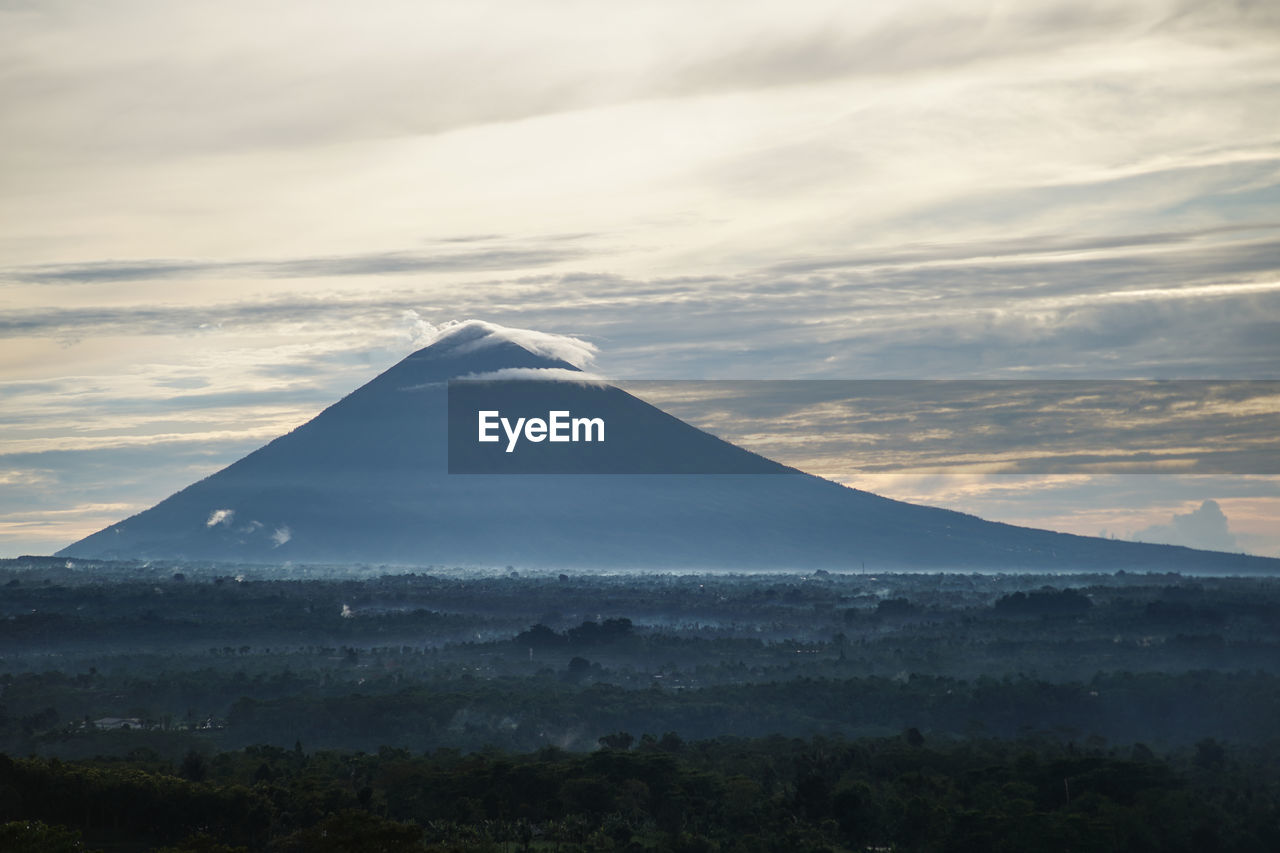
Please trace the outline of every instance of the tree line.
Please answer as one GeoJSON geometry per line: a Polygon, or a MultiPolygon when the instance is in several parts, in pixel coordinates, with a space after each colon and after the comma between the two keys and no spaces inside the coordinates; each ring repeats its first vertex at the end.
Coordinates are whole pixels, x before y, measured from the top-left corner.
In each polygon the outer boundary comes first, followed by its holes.
{"type": "Polygon", "coordinates": [[[1279,786],[1269,765],[1280,758],[1274,747],[1243,751],[1210,739],[1162,756],[1142,744],[1119,748],[1042,739],[934,739],[910,730],[886,738],[728,738],[688,742],[676,735],[605,734],[593,753],[571,753],[552,747],[518,755],[494,749],[468,754],[446,749],[418,755],[396,747],[365,754],[263,746],[206,755],[193,752],[176,764],[144,751],[125,759],[72,762],[0,757],[0,847],[18,853],[103,848],[182,853],[470,850],[647,851],[812,851],[863,850],[936,851],[1143,850],[1280,850],[1279,786]]]}

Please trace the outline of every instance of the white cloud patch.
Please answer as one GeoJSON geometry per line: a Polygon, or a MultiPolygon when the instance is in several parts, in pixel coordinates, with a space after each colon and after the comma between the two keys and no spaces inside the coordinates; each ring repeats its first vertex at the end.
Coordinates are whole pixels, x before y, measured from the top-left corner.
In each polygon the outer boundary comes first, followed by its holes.
{"type": "Polygon", "coordinates": [[[0,487],[28,487],[45,485],[52,482],[52,477],[46,472],[34,470],[8,470],[0,469],[0,487]]]}
{"type": "Polygon", "coordinates": [[[217,509],[211,513],[206,522],[206,527],[211,528],[220,525],[230,525],[233,519],[235,512],[231,509],[217,509]]]}
{"type": "Polygon", "coordinates": [[[407,309],[400,315],[408,326],[407,333],[411,343],[415,346],[422,347],[439,336],[440,328],[424,319],[416,310],[407,309]]]}
{"type": "Polygon", "coordinates": [[[499,370],[469,374],[459,377],[460,380],[522,380],[571,382],[586,385],[607,385],[606,379],[593,373],[562,368],[504,368],[499,370]]]}
{"type": "Polygon", "coordinates": [[[1131,533],[1127,538],[1148,542],[1152,542],[1219,551],[1238,551],[1236,536],[1230,531],[1227,517],[1215,500],[1205,500],[1193,511],[1180,514],[1175,513],[1168,525],[1154,525],[1131,533]]]}
{"type": "Polygon", "coordinates": [[[470,320],[445,322],[428,344],[439,345],[453,355],[459,356],[506,343],[513,343],[535,354],[564,361],[581,369],[596,357],[597,347],[593,344],[575,337],[527,329],[512,328],[481,320],[470,320]]]}
{"type": "Polygon", "coordinates": [[[290,541],[292,537],[291,529],[287,526],[283,525],[274,530],[272,534],[273,547],[279,547],[290,541]]]}

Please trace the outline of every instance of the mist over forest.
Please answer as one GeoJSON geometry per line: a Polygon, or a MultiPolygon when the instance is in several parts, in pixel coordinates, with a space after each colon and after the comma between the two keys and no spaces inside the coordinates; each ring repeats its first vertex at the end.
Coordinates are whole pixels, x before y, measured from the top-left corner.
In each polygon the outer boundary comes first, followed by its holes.
{"type": "Polygon", "coordinates": [[[1061,574],[864,572],[651,574],[314,566],[274,567],[18,558],[0,568],[0,753],[0,819],[18,849],[228,850],[615,849],[904,849],[1141,849],[1175,849],[1186,838],[1216,839],[1222,849],[1266,849],[1275,841],[1276,775],[1280,727],[1280,581],[1270,577],[1199,577],[1168,573],[1061,574]]]}

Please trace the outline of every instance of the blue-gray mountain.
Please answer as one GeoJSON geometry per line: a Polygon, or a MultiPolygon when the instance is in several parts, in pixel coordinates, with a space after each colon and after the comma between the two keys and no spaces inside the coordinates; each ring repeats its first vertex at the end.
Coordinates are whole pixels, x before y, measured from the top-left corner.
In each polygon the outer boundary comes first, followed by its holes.
{"type": "Polygon", "coordinates": [[[792,470],[707,434],[613,387],[565,382],[576,411],[604,414],[607,422],[637,425],[679,466],[694,459],[701,470],[748,471],[742,474],[568,475],[449,475],[446,457],[446,380],[518,368],[576,370],[570,363],[481,324],[465,324],[408,357],[295,430],[145,511],[71,544],[58,555],[83,558],[208,560],[253,563],[297,562],[609,569],[759,569],[1118,570],[1205,572],[1270,572],[1280,569],[1280,560],[1076,536],[985,521],[967,514],[895,501],[792,470]]]}

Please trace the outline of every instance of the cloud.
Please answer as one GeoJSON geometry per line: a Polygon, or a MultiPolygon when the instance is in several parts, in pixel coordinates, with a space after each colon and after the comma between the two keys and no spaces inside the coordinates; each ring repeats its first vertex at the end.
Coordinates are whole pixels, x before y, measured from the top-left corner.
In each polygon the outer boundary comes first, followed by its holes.
{"type": "Polygon", "coordinates": [[[1083,240],[1056,239],[959,243],[807,260],[726,276],[637,277],[612,274],[527,275],[492,279],[464,288],[420,284],[397,291],[348,291],[184,306],[156,304],[15,308],[0,318],[0,338],[52,337],[77,339],[115,335],[216,335],[280,330],[294,339],[357,348],[407,324],[419,347],[430,341],[436,324],[425,319],[427,310],[452,316],[483,316],[512,327],[569,327],[608,344],[601,373],[617,375],[679,376],[798,376],[943,377],[1019,375],[1060,376],[1274,376],[1280,355],[1280,241],[1244,239],[1275,227],[1258,225],[1253,231],[1206,229],[1083,240]]]}
{"type": "Polygon", "coordinates": [[[651,382],[622,380],[621,388],[725,439],[795,467],[847,482],[865,475],[893,473],[947,473],[1092,474],[1111,473],[1280,474],[1280,381],[1147,381],[936,380],[702,381],[651,382]]]}
{"type": "Polygon", "coordinates": [[[234,516],[234,510],[230,509],[219,509],[212,512],[206,522],[206,527],[212,527],[220,525],[230,526],[234,516]]]}
{"type": "Polygon", "coordinates": [[[968,10],[952,5],[920,3],[901,6],[896,15],[865,14],[857,22],[832,17],[805,30],[806,21],[777,28],[773,34],[760,33],[748,43],[730,45],[724,52],[676,69],[664,87],[675,92],[755,89],[802,84],[854,76],[881,77],[913,73],[948,71],[977,63],[996,64],[1021,55],[1060,51],[1086,40],[1119,39],[1152,23],[1143,10],[1110,6],[1055,3],[1026,4],[1006,10],[968,10]]]}
{"type": "Polygon", "coordinates": [[[1276,21],[1257,4],[1222,4],[1148,3],[1132,5],[1035,2],[1000,8],[922,2],[866,6],[827,2],[787,3],[784,13],[767,3],[713,2],[695,16],[681,3],[537,5],[482,2],[447,8],[432,4],[387,2],[354,16],[342,3],[275,3],[268,9],[233,3],[211,7],[133,2],[114,3],[110,14],[92,4],[52,1],[6,10],[9,61],[18,71],[2,93],[7,104],[43,95],[45,102],[26,106],[18,140],[29,145],[51,136],[66,138],[63,145],[116,152],[221,151],[252,146],[301,146],[410,134],[434,134],[640,99],[740,92],[850,78],[953,73],[970,66],[1057,55],[1086,44],[1129,44],[1155,35],[1239,44],[1266,38],[1276,21]],[[422,98],[423,81],[439,82],[422,98]],[[252,12],[255,27],[240,24],[252,12]]]}
{"type": "Polygon", "coordinates": [[[30,506],[42,502],[43,494],[39,489],[24,492],[31,499],[29,503],[18,507],[0,499],[0,554],[8,556],[23,554],[49,554],[78,539],[145,508],[147,503],[127,503],[121,502],[79,503],[65,492],[60,494],[61,501],[56,508],[43,509],[30,506]]]}
{"type": "MultiPolygon", "coordinates": [[[[1280,555],[1280,532],[1274,520],[1280,516],[1280,476],[1218,476],[1167,474],[1159,476],[1122,474],[1096,475],[949,474],[917,475],[904,471],[855,477],[846,484],[901,500],[944,507],[1021,526],[1052,529],[1087,536],[1133,538],[1149,527],[1173,529],[1170,506],[1200,507],[1206,494],[1217,494],[1219,508],[1230,515],[1229,535],[1235,538],[1234,547],[1218,538],[1197,542],[1174,542],[1199,547],[1221,547],[1263,555],[1280,555]]],[[[1143,533],[1139,538],[1154,542],[1143,533]]]]}
{"type": "Polygon", "coordinates": [[[418,347],[425,346],[427,342],[435,339],[439,336],[440,328],[422,318],[416,310],[407,309],[402,312],[401,316],[408,326],[407,331],[411,344],[418,347]]]}
{"type": "MultiPolygon", "coordinates": [[[[1079,236],[1045,233],[976,241],[901,246],[891,251],[867,252],[801,260],[791,260],[768,267],[768,271],[786,275],[839,269],[902,270],[945,267],[984,271],[1041,270],[1056,264],[1077,265],[1082,263],[1114,261],[1125,257],[1137,259],[1150,247],[1203,248],[1205,241],[1239,234],[1248,236],[1280,230],[1279,222],[1261,221],[1164,232],[1079,236]]],[[[1245,269],[1272,269],[1275,265],[1277,242],[1272,240],[1231,244],[1230,256],[1237,260],[1250,260],[1245,269]]],[[[1199,266],[1221,271],[1221,252],[1213,252],[1199,266]]],[[[1196,253],[1182,256],[1196,264],[1196,253]]],[[[1280,165],[1279,156],[1273,162],[1280,165]]]]}
{"type": "Polygon", "coordinates": [[[344,256],[298,258],[279,261],[213,261],[148,259],[132,261],[101,261],[71,264],[50,264],[8,268],[0,272],[0,280],[46,284],[103,283],[233,276],[272,279],[399,275],[439,272],[482,271],[537,268],[581,257],[581,252],[561,247],[534,249],[494,249],[469,253],[427,254],[408,252],[381,252],[344,256]]]}
{"type": "Polygon", "coordinates": [[[449,321],[440,326],[435,337],[427,342],[431,345],[437,345],[447,355],[458,356],[510,342],[522,347],[535,354],[563,361],[580,368],[591,362],[598,351],[595,345],[579,338],[529,329],[512,328],[486,321],[470,319],[461,321],[449,321]]]}
{"type": "Polygon", "coordinates": [[[506,2],[478,2],[446,10],[434,4],[387,2],[354,16],[342,3],[276,3],[269,9],[234,3],[211,7],[132,2],[115,3],[110,14],[88,3],[52,1],[4,10],[5,52],[15,70],[0,93],[6,103],[22,102],[24,123],[14,122],[15,141],[24,148],[56,136],[66,148],[142,156],[175,151],[202,153],[252,147],[294,147],[409,134],[432,134],[650,97],[753,89],[857,74],[947,69],[981,56],[1046,50],[1096,35],[1120,38],[1133,32],[1116,25],[1149,26],[1169,13],[1163,4],[1118,15],[1107,6],[1066,13],[1060,4],[1041,4],[1017,15],[955,14],[933,4],[910,4],[892,16],[820,2],[789,4],[784,16],[762,3],[721,3],[695,16],[678,4],[537,6],[506,2]],[[243,27],[243,15],[253,13],[255,26],[243,27]],[[438,81],[423,98],[422,81],[438,81]]]}
{"type": "Polygon", "coordinates": [[[1204,500],[1197,509],[1187,513],[1173,515],[1169,524],[1152,526],[1132,532],[1127,538],[1143,541],[1221,551],[1238,551],[1235,535],[1230,532],[1227,517],[1215,500],[1204,500]]]}
{"type": "Polygon", "coordinates": [[[505,380],[520,380],[569,382],[587,385],[597,385],[608,384],[604,378],[593,373],[574,369],[556,368],[505,368],[498,370],[464,375],[456,378],[465,381],[505,380]]]}

